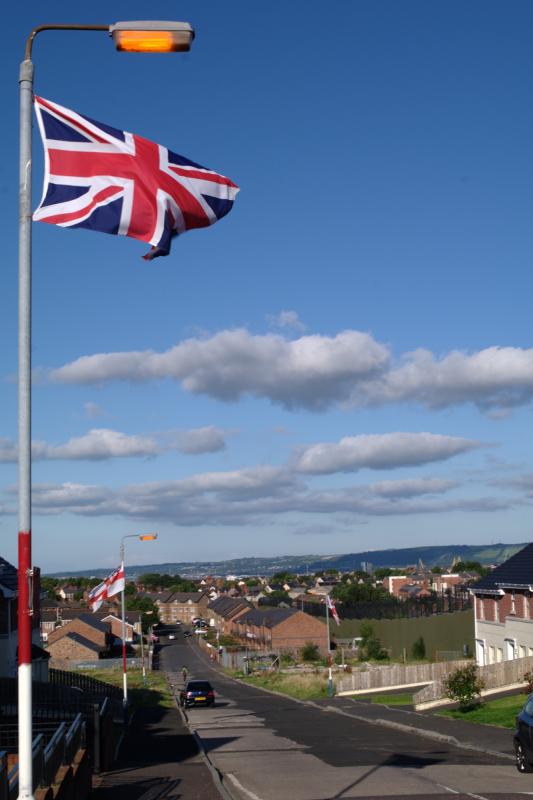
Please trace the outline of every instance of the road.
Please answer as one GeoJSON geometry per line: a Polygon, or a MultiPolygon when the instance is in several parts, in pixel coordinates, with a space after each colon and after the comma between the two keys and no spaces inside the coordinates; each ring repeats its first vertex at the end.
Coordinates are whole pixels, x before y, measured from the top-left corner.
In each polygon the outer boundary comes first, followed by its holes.
{"type": "Polygon", "coordinates": [[[232,680],[213,667],[195,644],[180,635],[162,648],[161,667],[167,671],[177,690],[182,686],[181,667],[187,665],[191,677],[211,680],[217,695],[216,707],[188,710],[189,724],[196,731],[210,760],[219,772],[231,796],[240,800],[335,800],[343,798],[402,798],[413,795],[419,800],[444,798],[485,800],[503,800],[533,793],[533,776],[519,775],[511,761],[365,722],[262,691],[232,680]]]}

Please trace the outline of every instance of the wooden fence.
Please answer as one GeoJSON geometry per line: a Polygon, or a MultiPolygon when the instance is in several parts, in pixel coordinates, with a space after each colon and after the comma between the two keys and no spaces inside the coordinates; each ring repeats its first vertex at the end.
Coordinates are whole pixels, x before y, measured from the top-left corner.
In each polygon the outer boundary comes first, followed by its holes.
{"type": "MultiPolygon", "coordinates": [[[[533,669],[533,655],[524,658],[505,661],[482,666],[478,668],[479,675],[484,683],[484,692],[489,693],[493,690],[525,683],[524,674],[533,669]]],[[[415,708],[423,710],[441,701],[446,702],[445,694],[442,679],[446,676],[442,676],[412,696],[415,708]]]]}
{"type": "Polygon", "coordinates": [[[379,665],[369,664],[364,667],[355,670],[350,674],[346,674],[337,680],[337,694],[368,691],[380,689],[388,689],[396,687],[418,685],[438,681],[447,676],[451,671],[472,662],[465,660],[435,663],[379,665]]]}

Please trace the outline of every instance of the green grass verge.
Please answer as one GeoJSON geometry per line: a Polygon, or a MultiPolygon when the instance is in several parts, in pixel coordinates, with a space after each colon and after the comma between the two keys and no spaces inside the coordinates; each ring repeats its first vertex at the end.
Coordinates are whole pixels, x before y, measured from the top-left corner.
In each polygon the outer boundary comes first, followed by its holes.
{"type": "Polygon", "coordinates": [[[515,724],[515,718],[525,704],[526,698],[525,694],[520,694],[500,698],[488,701],[479,706],[467,711],[461,711],[457,709],[444,709],[438,712],[439,715],[475,723],[488,724],[508,728],[514,728],[515,724]]]}
{"type": "Polygon", "coordinates": [[[369,702],[393,706],[410,705],[413,703],[413,697],[412,693],[402,693],[394,694],[376,694],[365,696],[360,696],[356,698],[369,702]]]}
{"type": "MultiPolygon", "coordinates": [[[[143,681],[142,670],[132,668],[127,671],[128,685],[128,697],[131,710],[145,706],[152,706],[156,705],[165,708],[175,707],[175,703],[167,682],[164,673],[155,671],[146,673],[146,686],[143,681]]],[[[77,670],[89,676],[122,689],[123,682],[122,671],[114,670],[77,670]]]]}
{"type": "Polygon", "coordinates": [[[262,676],[250,676],[242,679],[248,684],[276,691],[298,699],[318,699],[327,697],[327,675],[322,672],[316,674],[290,675],[276,673],[262,676]]]}

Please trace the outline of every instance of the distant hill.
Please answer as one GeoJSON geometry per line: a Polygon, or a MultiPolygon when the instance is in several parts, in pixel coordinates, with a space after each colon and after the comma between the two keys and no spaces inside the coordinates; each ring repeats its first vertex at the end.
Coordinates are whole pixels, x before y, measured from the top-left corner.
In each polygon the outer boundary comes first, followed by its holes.
{"type": "MultiPolygon", "coordinates": [[[[403,567],[418,564],[420,560],[428,567],[437,566],[448,567],[456,557],[464,561],[474,560],[486,565],[502,563],[529,543],[528,542],[517,544],[449,545],[377,550],[346,554],[286,556],[259,558],[250,557],[215,562],[173,562],[144,565],[127,565],[127,577],[134,578],[141,574],[151,572],[166,574],[177,574],[187,577],[198,577],[203,575],[224,576],[270,575],[280,571],[286,571],[300,573],[311,573],[330,568],[346,571],[361,569],[361,562],[369,562],[375,567],[403,567]]],[[[49,574],[53,577],[87,576],[104,577],[110,569],[95,568],[79,571],[65,571],[49,574]]]]}

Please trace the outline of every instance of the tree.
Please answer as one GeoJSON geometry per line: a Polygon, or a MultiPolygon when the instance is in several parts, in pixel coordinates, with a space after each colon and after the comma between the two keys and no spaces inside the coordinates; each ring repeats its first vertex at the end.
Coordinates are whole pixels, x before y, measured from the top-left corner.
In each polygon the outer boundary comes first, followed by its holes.
{"type": "Polygon", "coordinates": [[[412,644],[412,656],[414,659],[421,660],[426,657],[426,649],[425,642],[423,636],[421,636],[412,644]]]}
{"type": "Polygon", "coordinates": [[[369,659],[376,660],[383,660],[388,658],[388,654],[383,648],[380,640],[375,634],[373,626],[369,622],[365,622],[361,625],[360,632],[361,641],[360,644],[360,656],[361,660],[369,659]]]}
{"type": "Polygon", "coordinates": [[[445,693],[448,698],[459,703],[459,708],[463,711],[467,710],[480,701],[480,694],[485,685],[479,674],[477,666],[474,662],[464,667],[459,668],[453,671],[443,682],[445,693]]]}
{"type": "Polygon", "coordinates": [[[264,606],[278,606],[282,603],[286,603],[287,605],[291,605],[291,599],[289,595],[286,591],[276,590],[271,592],[268,596],[260,599],[258,604],[264,606]]]}
{"type": "Polygon", "coordinates": [[[311,642],[307,642],[301,649],[300,654],[303,662],[317,661],[320,657],[320,653],[318,645],[311,642]]]}
{"type": "Polygon", "coordinates": [[[295,575],[287,571],[281,571],[272,575],[270,582],[273,583],[280,583],[293,582],[295,579],[295,575]]]}
{"type": "Polygon", "coordinates": [[[142,627],[145,631],[149,626],[159,622],[159,616],[158,607],[148,598],[141,598],[134,596],[126,596],[126,610],[141,613],[142,627]]]}
{"type": "Polygon", "coordinates": [[[480,562],[476,561],[460,561],[455,563],[454,568],[455,572],[474,572],[478,574],[482,577],[490,573],[490,569],[482,566],[480,562]]]}

